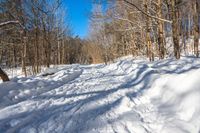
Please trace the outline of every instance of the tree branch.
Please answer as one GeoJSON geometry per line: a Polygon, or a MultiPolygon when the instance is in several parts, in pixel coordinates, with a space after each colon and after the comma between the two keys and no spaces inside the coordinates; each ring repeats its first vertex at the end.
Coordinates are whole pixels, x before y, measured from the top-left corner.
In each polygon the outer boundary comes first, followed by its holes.
{"type": "Polygon", "coordinates": [[[151,15],[145,12],[134,4],[135,3],[132,3],[127,0],[122,0],[125,2],[130,5],[134,7],[143,14],[147,16],[148,17],[159,20],[164,22],[171,23],[172,23],[172,21],[165,19],[154,16],[151,15]]]}
{"type": "Polygon", "coordinates": [[[9,21],[3,22],[0,23],[0,27],[2,27],[6,25],[13,24],[19,24],[19,21],[15,20],[17,21],[14,20],[13,21],[9,21]]]}

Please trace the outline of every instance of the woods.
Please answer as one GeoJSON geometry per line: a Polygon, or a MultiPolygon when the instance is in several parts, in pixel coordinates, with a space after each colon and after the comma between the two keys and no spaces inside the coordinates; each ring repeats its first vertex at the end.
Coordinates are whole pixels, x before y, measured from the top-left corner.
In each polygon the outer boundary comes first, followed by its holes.
{"type": "MultiPolygon", "coordinates": [[[[101,13],[93,12],[93,18],[99,18],[95,21],[99,21],[101,18],[102,26],[99,35],[103,32],[108,37],[106,30],[110,30],[109,35],[112,39],[112,44],[107,47],[116,47],[115,54],[115,58],[125,55],[131,54],[135,55],[143,55],[148,57],[150,61],[154,61],[154,57],[158,57],[161,59],[168,57],[172,51],[168,49],[170,49],[170,45],[173,44],[173,54],[176,59],[179,59],[181,54],[185,51],[198,57],[199,33],[199,28],[200,22],[199,16],[200,12],[198,0],[193,0],[192,2],[184,0],[123,0],[113,1],[108,1],[107,10],[105,11],[102,10],[101,13]],[[194,42],[192,47],[191,42],[192,39],[194,42]],[[126,50],[122,47],[128,47],[126,50]],[[185,43],[189,41],[190,43],[185,43]],[[130,48],[132,48],[130,53],[130,48]],[[120,54],[122,51],[122,55],[120,54]]],[[[105,2],[96,1],[96,5],[103,6],[105,2]]],[[[109,56],[112,57],[112,54],[109,56]]]]}
{"type": "MultiPolygon", "coordinates": [[[[60,0],[51,1],[45,0],[1,0],[0,5],[0,60],[1,68],[12,68],[21,67],[22,71],[25,76],[35,74],[41,72],[41,67],[50,67],[50,65],[66,64],[79,63],[91,63],[91,59],[85,51],[84,44],[86,44],[86,40],[82,40],[78,37],[72,37],[72,30],[70,24],[65,20],[68,20],[67,16],[67,12],[60,0]]],[[[0,71],[0,75],[5,82],[6,79],[4,71],[0,71]]]]}
{"type": "MultiPolygon", "coordinates": [[[[105,1],[97,0],[93,0],[93,5],[92,10],[90,13],[90,22],[89,35],[86,39],[81,39],[77,36],[73,36],[73,29],[70,25],[70,19],[68,18],[67,11],[64,7],[61,0],[50,1],[46,0],[1,0],[0,5],[0,60],[1,68],[12,68],[21,67],[22,71],[25,76],[39,73],[43,67],[49,67],[53,65],[79,63],[84,64],[99,63],[113,61],[117,58],[128,55],[139,56],[146,56],[150,61],[154,61],[155,58],[163,59],[173,55],[177,59],[181,58],[181,54],[199,56],[199,43],[200,11],[199,0],[192,0],[191,2],[186,0],[116,0],[118,1],[110,0],[105,1]]],[[[0,74],[3,80],[7,81],[8,77],[3,78],[6,74],[1,69],[0,74]]]]}

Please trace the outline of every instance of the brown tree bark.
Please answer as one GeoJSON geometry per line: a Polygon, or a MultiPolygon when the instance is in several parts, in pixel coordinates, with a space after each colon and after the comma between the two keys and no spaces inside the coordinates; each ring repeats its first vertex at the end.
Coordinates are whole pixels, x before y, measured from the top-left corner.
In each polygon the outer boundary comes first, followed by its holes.
{"type": "MultiPolygon", "coordinates": [[[[151,38],[150,33],[151,35],[150,31],[151,33],[150,22],[150,18],[148,17],[146,17],[146,33],[147,31],[146,36],[147,50],[147,54],[149,58],[150,61],[153,61],[154,59],[153,48],[151,40],[151,38]]],[[[147,12],[148,14],[148,2],[149,1],[145,0],[144,6],[146,14],[147,12]]]]}
{"type": "Polygon", "coordinates": [[[26,32],[25,29],[21,35],[21,46],[22,44],[21,53],[21,59],[22,73],[23,73],[25,77],[27,77],[26,64],[27,49],[27,43],[28,39],[26,35],[26,32]]]}
{"type": "Polygon", "coordinates": [[[27,49],[27,37],[23,37],[23,42],[22,47],[23,45],[22,50],[22,72],[24,73],[25,77],[27,76],[26,65],[26,55],[27,51],[26,53],[27,49]]]}
{"type": "Polygon", "coordinates": [[[199,43],[199,16],[198,12],[199,6],[198,0],[195,0],[194,3],[193,13],[194,11],[193,15],[194,14],[193,20],[194,22],[194,30],[193,28],[194,32],[193,30],[194,34],[194,55],[195,53],[196,57],[199,57],[199,49],[198,51],[199,45],[198,47],[199,43]]]}
{"type": "MultiPolygon", "coordinates": [[[[158,38],[159,52],[160,59],[164,59],[165,53],[164,38],[164,37],[163,22],[159,20],[158,21],[158,38]]],[[[158,3],[157,13],[159,18],[162,18],[162,0],[159,0],[157,1],[158,3]]]]}
{"type": "Polygon", "coordinates": [[[3,81],[4,82],[9,81],[9,79],[6,73],[0,68],[0,76],[3,81]]]}
{"type": "Polygon", "coordinates": [[[172,32],[173,36],[174,50],[174,55],[176,59],[180,59],[180,52],[179,39],[178,24],[178,14],[177,9],[178,11],[177,6],[177,0],[171,0],[171,7],[172,23],[172,32]]]}

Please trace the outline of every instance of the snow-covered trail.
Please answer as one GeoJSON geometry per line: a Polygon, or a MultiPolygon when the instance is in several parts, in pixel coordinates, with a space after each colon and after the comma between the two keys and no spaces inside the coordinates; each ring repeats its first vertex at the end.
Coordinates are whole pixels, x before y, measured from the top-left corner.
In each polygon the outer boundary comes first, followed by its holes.
{"type": "Polygon", "coordinates": [[[60,66],[51,70],[56,74],[44,77],[40,75],[34,77],[22,78],[15,78],[10,82],[0,84],[0,132],[5,132],[10,133],[14,132],[31,133],[43,132],[74,133],[163,133],[175,132],[178,133],[200,133],[200,107],[199,103],[200,99],[200,63],[199,59],[187,58],[183,58],[178,61],[170,59],[162,61],[158,61],[151,63],[142,59],[125,58],[107,66],[102,64],[98,65],[82,65],[60,66]]]}

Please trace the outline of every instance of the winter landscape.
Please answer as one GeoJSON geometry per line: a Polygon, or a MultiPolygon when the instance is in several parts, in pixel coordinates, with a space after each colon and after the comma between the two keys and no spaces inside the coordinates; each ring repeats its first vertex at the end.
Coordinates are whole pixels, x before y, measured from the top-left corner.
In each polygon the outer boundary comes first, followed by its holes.
{"type": "Polygon", "coordinates": [[[79,0],[75,1],[49,0],[0,0],[0,102],[0,133],[200,133],[200,60],[199,56],[200,32],[200,1],[196,0],[106,0],[79,0]],[[84,33],[81,21],[88,23],[83,27],[88,27],[84,33]]]}

